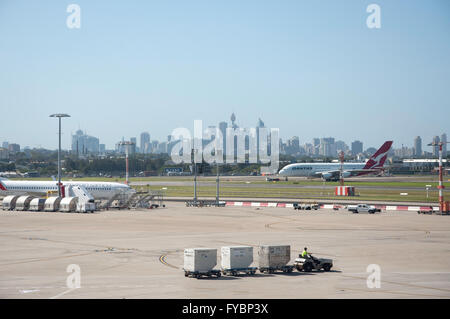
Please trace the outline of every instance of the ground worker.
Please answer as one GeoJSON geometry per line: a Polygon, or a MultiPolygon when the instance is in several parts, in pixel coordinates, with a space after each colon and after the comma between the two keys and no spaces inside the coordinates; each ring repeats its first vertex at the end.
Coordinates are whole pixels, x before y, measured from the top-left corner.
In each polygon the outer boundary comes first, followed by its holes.
{"type": "Polygon", "coordinates": [[[304,251],[302,252],[301,257],[306,259],[310,259],[314,262],[318,261],[317,260],[316,258],[312,256],[308,251],[307,253],[307,247],[304,247],[304,251]]]}
{"type": "Polygon", "coordinates": [[[308,258],[309,253],[307,251],[307,247],[304,247],[304,250],[301,255],[302,258],[308,258]]]}

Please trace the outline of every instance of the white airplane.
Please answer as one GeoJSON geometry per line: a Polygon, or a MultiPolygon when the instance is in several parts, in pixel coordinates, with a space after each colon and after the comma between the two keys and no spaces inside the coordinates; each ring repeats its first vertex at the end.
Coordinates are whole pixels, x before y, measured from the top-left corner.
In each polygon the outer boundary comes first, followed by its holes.
{"type": "MultiPolygon", "coordinates": [[[[50,191],[58,191],[58,181],[18,181],[1,178],[0,181],[0,195],[30,195],[45,196],[50,191]]],[[[63,198],[66,194],[66,187],[71,186],[82,186],[91,195],[96,199],[110,199],[120,193],[130,194],[135,191],[132,188],[124,184],[113,182],[93,182],[71,181],[61,181],[61,194],[63,198]]]]}
{"type": "MultiPolygon", "coordinates": [[[[282,168],[279,172],[279,176],[293,176],[318,177],[328,181],[339,181],[341,169],[341,163],[296,163],[294,164],[290,164],[282,168]]],[[[386,141],[366,163],[343,163],[343,172],[342,174],[344,178],[354,176],[359,176],[367,174],[380,173],[387,158],[387,154],[392,145],[393,141],[386,141]]]]}

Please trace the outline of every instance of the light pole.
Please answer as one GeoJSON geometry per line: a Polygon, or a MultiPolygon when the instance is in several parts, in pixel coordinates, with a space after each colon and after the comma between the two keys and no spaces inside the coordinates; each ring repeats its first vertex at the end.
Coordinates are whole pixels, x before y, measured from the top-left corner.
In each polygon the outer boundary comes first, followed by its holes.
{"type": "Polygon", "coordinates": [[[126,171],[125,182],[128,186],[129,184],[129,158],[128,160],[129,154],[129,148],[136,144],[130,141],[122,141],[118,144],[125,147],[126,163],[126,171]]]}
{"type": "Polygon", "coordinates": [[[428,200],[429,196],[429,189],[433,186],[431,185],[426,185],[426,197],[428,200]]]}
{"type": "Polygon", "coordinates": [[[61,197],[61,153],[61,118],[66,117],[70,117],[70,115],[66,114],[53,114],[48,117],[55,117],[59,119],[59,138],[58,157],[58,196],[61,197]]]}
{"type": "Polygon", "coordinates": [[[194,178],[194,205],[197,205],[197,171],[195,159],[195,155],[197,154],[198,150],[193,148],[192,150],[191,148],[191,160],[193,168],[194,178]]]}
{"type": "MultiPolygon", "coordinates": [[[[219,207],[219,175],[220,177],[219,170],[219,162],[216,158],[216,168],[217,172],[216,181],[216,206],[219,207]]],[[[218,159],[219,158],[223,156],[221,150],[216,150],[217,154],[218,159]]]]}
{"type": "MultiPolygon", "coordinates": [[[[444,143],[450,143],[450,142],[436,142],[432,141],[434,142],[428,144],[428,146],[434,146],[434,147],[438,146],[439,148],[439,183],[438,187],[439,191],[439,209],[441,214],[444,213],[444,194],[443,191],[445,187],[443,184],[443,174],[442,159],[443,147],[444,143]]],[[[448,208],[445,209],[448,210],[448,208]]]]}

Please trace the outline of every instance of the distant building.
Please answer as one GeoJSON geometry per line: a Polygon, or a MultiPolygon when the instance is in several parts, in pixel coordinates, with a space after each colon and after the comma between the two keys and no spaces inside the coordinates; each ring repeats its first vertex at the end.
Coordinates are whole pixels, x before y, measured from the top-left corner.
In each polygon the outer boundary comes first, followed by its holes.
{"type": "Polygon", "coordinates": [[[443,149],[442,153],[443,155],[441,156],[446,157],[447,155],[447,137],[446,133],[443,133],[441,136],[441,142],[443,142],[442,150],[443,149]]]}
{"type": "Polygon", "coordinates": [[[422,140],[420,136],[417,136],[414,140],[414,156],[417,157],[421,157],[422,155],[422,140]]]}
{"type": "Polygon", "coordinates": [[[2,148],[7,149],[8,149],[9,144],[10,143],[6,141],[2,143],[2,148]]]}
{"type": "Polygon", "coordinates": [[[8,160],[9,158],[9,150],[6,148],[2,147],[1,149],[0,147],[0,160],[8,160]]]}
{"type": "Polygon", "coordinates": [[[147,132],[143,132],[140,136],[140,152],[145,154],[150,153],[151,149],[150,140],[150,134],[147,132]]]}
{"type": "Polygon", "coordinates": [[[440,141],[440,140],[439,136],[434,136],[433,139],[433,143],[437,144],[435,146],[431,146],[433,147],[433,151],[432,152],[433,156],[438,157],[439,157],[439,146],[437,145],[440,141]]]}
{"type": "Polygon", "coordinates": [[[12,143],[8,145],[8,149],[10,154],[15,154],[20,152],[20,145],[18,144],[12,143]]]}
{"type": "Polygon", "coordinates": [[[319,154],[320,155],[328,157],[332,157],[336,155],[336,147],[334,138],[330,137],[326,138],[322,138],[320,139],[319,154]]]}
{"type": "Polygon", "coordinates": [[[136,144],[130,141],[126,141],[122,140],[124,141],[118,142],[116,144],[116,152],[121,153],[119,154],[124,154],[129,153],[127,154],[131,155],[136,153],[136,144]]]}
{"type": "Polygon", "coordinates": [[[318,138],[313,138],[313,143],[314,151],[312,155],[319,155],[320,139],[318,138]]]}
{"type": "Polygon", "coordinates": [[[105,144],[99,144],[99,153],[101,154],[105,154],[106,152],[106,148],[105,144]]]}
{"type": "Polygon", "coordinates": [[[335,143],[336,147],[336,151],[338,152],[343,151],[345,153],[347,153],[349,150],[349,148],[347,144],[343,141],[336,141],[335,143]]]}
{"type": "Polygon", "coordinates": [[[353,156],[355,156],[363,152],[363,143],[361,141],[357,140],[353,142],[352,141],[351,148],[351,152],[353,156]]]}
{"type": "Polygon", "coordinates": [[[99,139],[95,137],[85,134],[82,130],[78,130],[72,137],[72,152],[78,155],[86,155],[90,154],[97,155],[99,152],[99,139]]]}

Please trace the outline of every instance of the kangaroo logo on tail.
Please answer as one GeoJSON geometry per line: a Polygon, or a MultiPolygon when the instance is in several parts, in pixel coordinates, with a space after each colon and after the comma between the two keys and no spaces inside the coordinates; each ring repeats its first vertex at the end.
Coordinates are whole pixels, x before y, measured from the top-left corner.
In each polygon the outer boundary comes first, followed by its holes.
{"type": "Polygon", "coordinates": [[[364,168],[365,169],[371,169],[382,168],[387,158],[387,154],[393,143],[393,141],[386,141],[369,160],[366,164],[364,168]]]}

